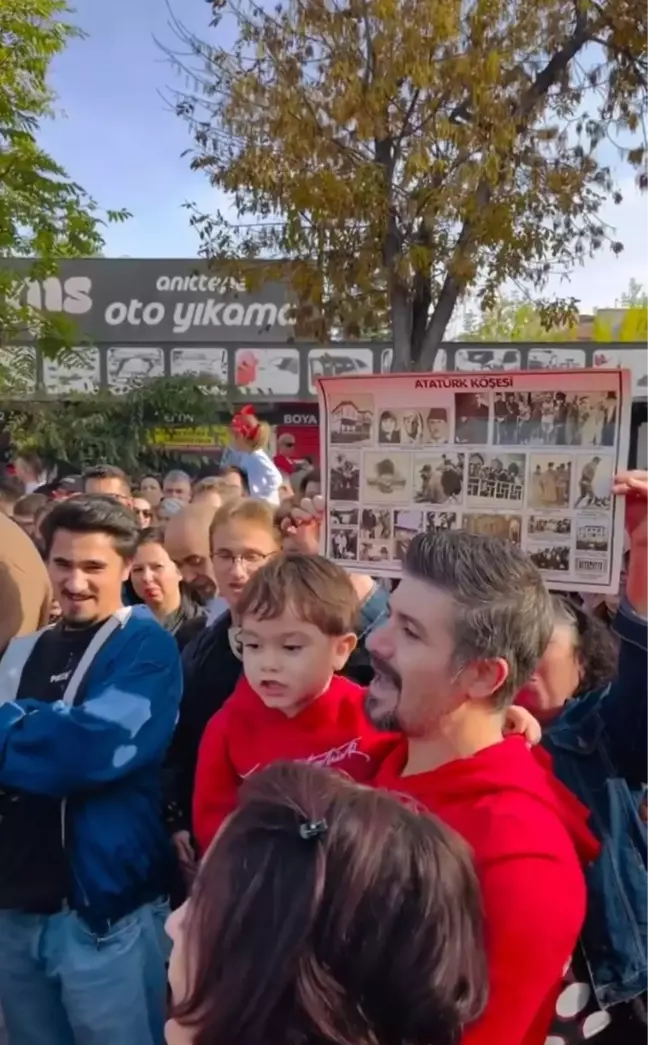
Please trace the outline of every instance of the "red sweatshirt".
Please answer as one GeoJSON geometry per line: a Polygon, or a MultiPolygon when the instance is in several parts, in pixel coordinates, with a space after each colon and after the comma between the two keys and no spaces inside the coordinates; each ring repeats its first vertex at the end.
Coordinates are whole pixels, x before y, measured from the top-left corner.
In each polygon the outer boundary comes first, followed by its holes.
{"type": "Polygon", "coordinates": [[[550,772],[550,761],[544,752],[529,751],[522,737],[512,737],[469,758],[454,761],[428,773],[401,777],[407,758],[407,742],[402,739],[387,756],[374,783],[414,799],[462,835],[472,848],[483,895],[491,993],[485,1014],[464,1035],[461,1045],[544,1045],[566,962],[570,959],[585,916],[586,888],[579,858],[587,862],[596,856],[597,844],[586,827],[587,811],[550,772]]]}
{"type": "Polygon", "coordinates": [[[394,735],[377,732],[366,719],[363,708],[364,689],[342,676],[334,676],[327,691],[292,719],[280,711],[267,708],[242,676],[229,699],[209,721],[200,743],[193,798],[193,830],[201,852],[206,849],[223,821],[235,808],[238,787],[244,778],[278,760],[299,760],[334,768],[361,782],[371,780],[380,764],[396,743],[394,735]]]}

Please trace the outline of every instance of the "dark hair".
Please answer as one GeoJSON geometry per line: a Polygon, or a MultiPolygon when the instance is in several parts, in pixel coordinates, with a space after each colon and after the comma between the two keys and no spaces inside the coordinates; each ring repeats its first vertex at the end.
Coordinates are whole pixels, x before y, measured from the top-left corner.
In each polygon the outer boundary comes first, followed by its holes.
{"type": "Polygon", "coordinates": [[[139,487],[147,479],[152,479],[157,482],[161,489],[162,487],[161,477],[154,473],[144,473],[139,480],[139,487]]]}
{"type": "Polygon", "coordinates": [[[306,488],[311,483],[316,483],[321,484],[321,473],[319,468],[313,467],[308,470],[300,479],[297,492],[300,497],[304,497],[306,494],[306,488]]]}
{"type": "Polygon", "coordinates": [[[21,497],[14,505],[14,514],[35,515],[43,508],[49,504],[48,499],[46,495],[34,492],[21,497]]]}
{"type": "Polygon", "coordinates": [[[555,623],[571,626],[574,635],[575,647],[579,664],[581,668],[581,678],[578,689],[572,696],[577,697],[601,688],[611,681],[617,671],[618,657],[618,647],[615,637],[604,622],[580,608],[569,598],[558,595],[552,595],[552,603],[555,614],[555,623]]]}
{"type": "Polygon", "coordinates": [[[0,501],[10,504],[14,504],[20,500],[25,494],[25,485],[19,477],[10,475],[0,476],[0,501]]]}
{"type": "Polygon", "coordinates": [[[381,413],[380,418],[380,424],[382,425],[386,420],[390,420],[396,423],[398,422],[398,418],[391,410],[386,410],[381,413]]]}
{"type": "Polygon", "coordinates": [[[509,668],[508,676],[494,697],[498,708],[507,707],[527,680],[544,651],[552,634],[554,619],[551,597],[545,586],[540,572],[523,551],[505,539],[459,532],[442,531],[432,534],[419,534],[411,542],[405,560],[405,572],[426,582],[451,596],[455,604],[453,628],[455,641],[454,660],[460,666],[474,660],[505,659],[509,668]]]}
{"type": "Polygon", "coordinates": [[[321,556],[292,553],[283,553],[272,557],[250,578],[243,591],[237,609],[239,618],[250,615],[262,620],[275,619],[291,608],[300,620],[314,625],[327,636],[339,636],[347,634],[355,629],[359,612],[359,603],[349,576],[341,566],[321,556]]]}
{"type": "Polygon", "coordinates": [[[192,970],[190,995],[176,1004],[172,1014],[182,1025],[193,1028],[197,1045],[458,1045],[463,1027],[482,1013],[487,995],[487,964],[484,956],[479,888],[467,849],[460,838],[427,814],[413,811],[385,792],[363,788],[321,768],[297,763],[278,763],[242,782],[238,806],[203,861],[188,908],[184,931],[192,970]]]}
{"type": "Polygon", "coordinates": [[[149,544],[158,544],[164,546],[165,538],[164,529],[156,526],[151,526],[140,531],[138,535],[137,548],[138,549],[142,546],[149,544]]]}
{"type": "Polygon", "coordinates": [[[84,496],[80,495],[57,503],[46,515],[41,526],[44,556],[49,557],[56,532],[62,530],[83,534],[92,533],[104,533],[113,538],[115,551],[126,561],[131,560],[137,547],[140,531],[133,513],[113,498],[109,496],[95,495],[84,496]]]}
{"type": "Polygon", "coordinates": [[[87,491],[87,485],[90,480],[97,480],[112,479],[119,480],[128,494],[132,493],[130,480],[126,473],[119,467],[105,464],[100,464],[87,469],[83,474],[83,483],[84,491],[87,491]]]}
{"type": "Polygon", "coordinates": [[[248,476],[242,468],[234,465],[230,465],[223,468],[220,473],[221,477],[223,477],[229,474],[235,474],[240,477],[243,491],[247,496],[250,493],[248,476]]]}

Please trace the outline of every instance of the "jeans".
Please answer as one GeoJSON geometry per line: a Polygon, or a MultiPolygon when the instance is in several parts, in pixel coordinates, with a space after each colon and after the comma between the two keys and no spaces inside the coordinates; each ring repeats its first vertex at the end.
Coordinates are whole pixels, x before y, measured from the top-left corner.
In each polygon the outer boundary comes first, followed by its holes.
{"type": "Polygon", "coordinates": [[[163,928],[169,906],[161,901],[143,906],[114,924],[104,936],[94,935],[75,912],[66,911],[50,916],[32,915],[8,910],[0,911],[0,1004],[10,1045],[163,1045],[166,1008],[166,961],[171,947],[163,928]]]}

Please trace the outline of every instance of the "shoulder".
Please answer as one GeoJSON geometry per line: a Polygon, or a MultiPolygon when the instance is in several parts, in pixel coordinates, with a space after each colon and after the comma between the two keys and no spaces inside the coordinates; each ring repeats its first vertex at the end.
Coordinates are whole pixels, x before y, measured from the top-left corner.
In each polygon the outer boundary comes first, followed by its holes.
{"type": "Polygon", "coordinates": [[[122,647],[133,650],[137,649],[140,655],[150,655],[157,659],[162,658],[175,662],[180,660],[175,638],[164,629],[145,606],[129,607],[129,616],[118,634],[121,638],[121,642],[116,643],[112,650],[122,647]]]}

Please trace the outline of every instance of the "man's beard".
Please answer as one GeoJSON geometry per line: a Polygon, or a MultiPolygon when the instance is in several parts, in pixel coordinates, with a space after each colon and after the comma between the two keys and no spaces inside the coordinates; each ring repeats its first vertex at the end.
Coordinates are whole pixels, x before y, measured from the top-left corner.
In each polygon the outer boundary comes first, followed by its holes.
{"type": "Polygon", "coordinates": [[[202,606],[206,605],[215,597],[217,589],[215,582],[206,576],[202,576],[191,582],[185,583],[186,589],[191,597],[202,606]]]}
{"type": "Polygon", "coordinates": [[[393,684],[397,692],[397,696],[393,707],[383,710],[381,699],[372,695],[370,687],[367,691],[364,700],[364,710],[369,720],[376,729],[382,732],[402,732],[402,726],[400,722],[398,712],[402,687],[402,680],[399,674],[386,662],[374,654],[371,658],[372,666],[377,673],[383,676],[393,684]]]}

